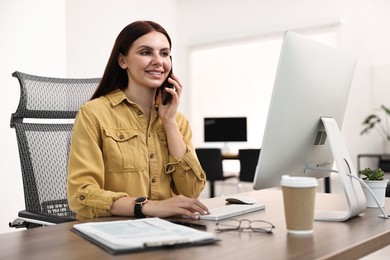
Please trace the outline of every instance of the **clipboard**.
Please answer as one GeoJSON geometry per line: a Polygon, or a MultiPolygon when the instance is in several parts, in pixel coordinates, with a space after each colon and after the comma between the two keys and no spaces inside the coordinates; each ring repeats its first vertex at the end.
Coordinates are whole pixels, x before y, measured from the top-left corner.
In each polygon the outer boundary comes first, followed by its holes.
{"type": "Polygon", "coordinates": [[[117,254],[171,248],[206,245],[214,243],[218,241],[212,233],[191,228],[158,218],[144,218],[142,219],[128,220],[101,222],[92,222],[76,224],[72,227],[72,231],[89,241],[95,244],[111,254],[117,254]]]}

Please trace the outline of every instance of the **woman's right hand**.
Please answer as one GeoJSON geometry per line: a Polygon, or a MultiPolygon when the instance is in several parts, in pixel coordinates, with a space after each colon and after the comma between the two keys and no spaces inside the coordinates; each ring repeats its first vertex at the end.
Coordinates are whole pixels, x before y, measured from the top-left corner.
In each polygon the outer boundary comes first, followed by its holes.
{"type": "Polygon", "coordinates": [[[180,195],[168,199],[159,201],[155,201],[151,200],[142,206],[142,211],[145,216],[165,218],[168,217],[172,217],[178,215],[184,215],[196,220],[199,218],[197,214],[205,215],[209,214],[208,212],[208,208],[197,199],[190,198],[180,195]]]}

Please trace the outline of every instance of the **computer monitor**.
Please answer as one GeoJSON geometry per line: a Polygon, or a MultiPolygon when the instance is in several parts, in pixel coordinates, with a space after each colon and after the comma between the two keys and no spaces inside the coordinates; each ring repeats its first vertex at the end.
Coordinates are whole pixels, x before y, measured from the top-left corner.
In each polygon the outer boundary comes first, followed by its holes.
{"type": "Polygon", "coordinates": [[[243,142],[247,141],[247,117],[209,117],[204,119],[204,142],[243,142]]]}
{"type": "Polygon", "coordinates": [[[348,211],[318,213],[317,219],[338,221],[347,219],[363,212],[366,206],[366,201],[359,182],[347,176],[348,173],[356,174],[346,149],[339,129],[342,125],[356,62],[354,58],[335,49],[308,39],[293,32],[285,32],[280,57],[263,138],[263,141],[253,184],[254,189],[259,189],[278,186],[282,175],[299,176],[312,176],[320,178],[329,176],[335,161],[347,199],[354,205],[348,205],[348,211]]]}

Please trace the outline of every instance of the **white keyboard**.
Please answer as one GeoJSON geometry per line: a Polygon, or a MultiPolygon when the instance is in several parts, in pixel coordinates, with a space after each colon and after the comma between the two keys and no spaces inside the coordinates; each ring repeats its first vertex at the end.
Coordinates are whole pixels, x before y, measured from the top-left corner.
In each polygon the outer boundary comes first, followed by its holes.
{"type": "Polygon", "coordinates": [[[208,215],[199,215],[200,219],[203,220],[215,220],[215,221],[242,215],[256,211],[262,210],[265,209],[265,205],[261,204],[245,205],[247,204],[229,204],[221,207],[213,208],[209,209],[210,214],[208,215]]]}

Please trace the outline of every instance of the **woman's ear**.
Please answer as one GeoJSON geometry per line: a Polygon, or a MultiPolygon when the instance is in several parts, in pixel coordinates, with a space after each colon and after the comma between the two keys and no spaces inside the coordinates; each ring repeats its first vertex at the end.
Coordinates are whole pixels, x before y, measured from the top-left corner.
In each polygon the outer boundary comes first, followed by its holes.
{"type": "Polygon", "coordinates": [[[125,59],[125,57],[120,53],[118,57],[118,62],[119,66],[123,69],[126,69],[127,67],[125,59]]]}

